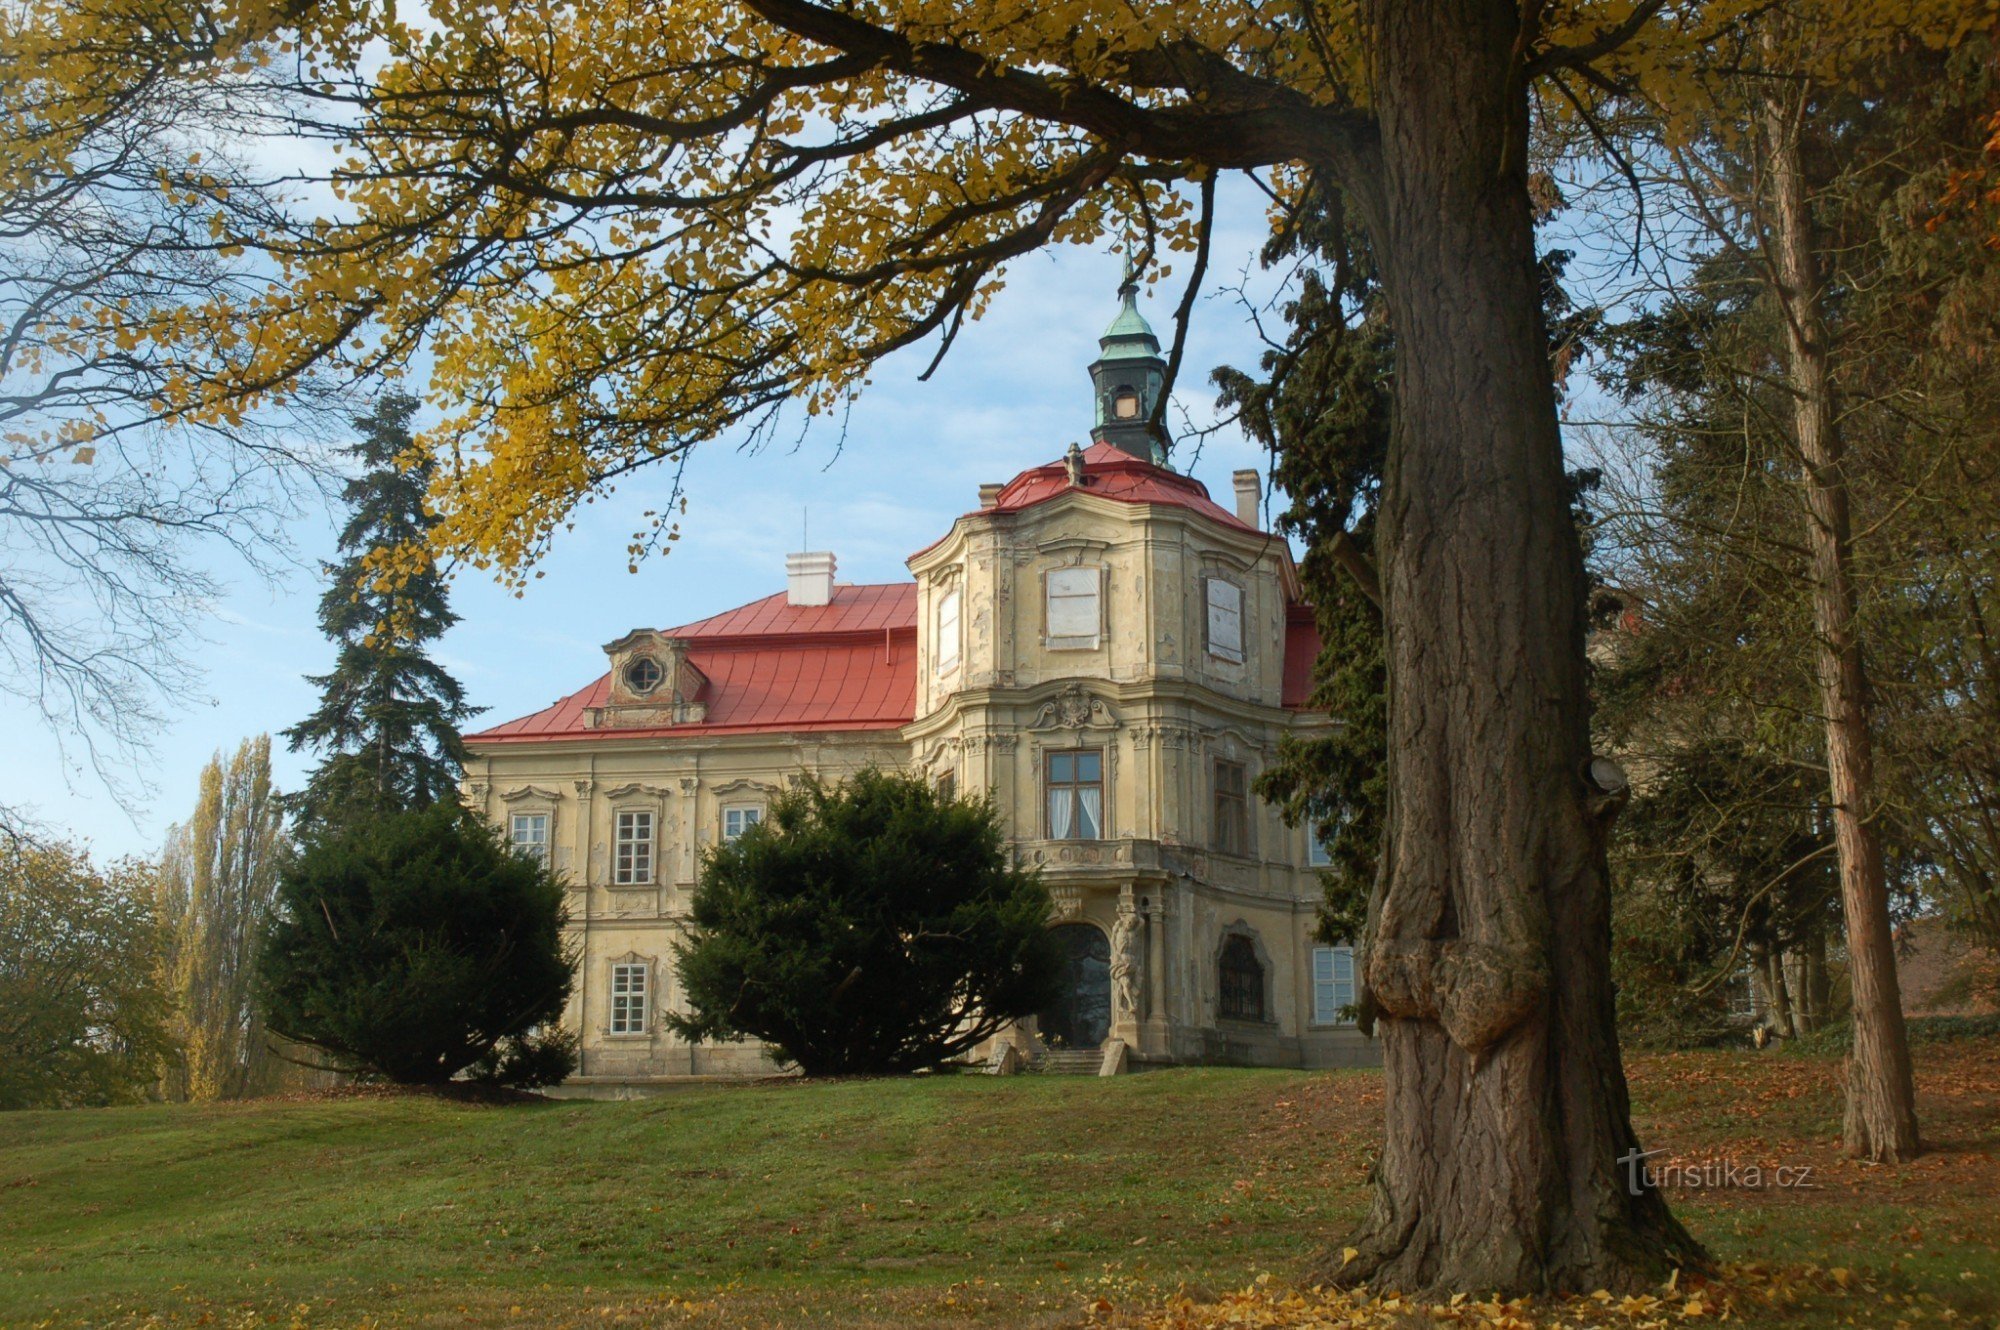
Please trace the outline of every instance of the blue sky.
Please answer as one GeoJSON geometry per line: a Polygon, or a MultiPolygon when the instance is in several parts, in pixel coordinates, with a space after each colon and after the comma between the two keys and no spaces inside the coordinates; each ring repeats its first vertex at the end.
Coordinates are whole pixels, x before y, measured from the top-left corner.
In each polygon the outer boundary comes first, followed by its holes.
{"type": "MultiPolygon", "coordinates": [[[[916,348],[885,363],[840,436],[831,428],[752,455],[721,442],[697,450],[686,471],[687,512],[673,552],[627,573],[625,545],[643,510],[662,505],[670,478],[642,474],[609,500],[580,509],[577,529],[558,541],[539,578],[519,599],[473,573],[456,583],[452,601],[463,620],[435,650],[487,714],[473,728],[536,710],[602,672],[602,644],[635,627],[682,623],[783,589],[783,555],[799,547],[802,515],[809,510],[812,547],[835,551],[842,581],[907,579],[904,560],[977,504],[977,486],[1056,459],[1071,441],[1086,442],[1092,411],[1087,367],[1098,335],[1115,315],[1121,259],[1109,253],[1064,249],[1020,261],[985,319],[968,329],[929,383],[916,381],[934,347],[916,348]]],[[[132,781],[140,797],[121,801],[72,760],[30,714],[0,699],[8,760],[0,765],[0,803],[31,807],[46,824],[88,840],[102,856],[153,853],[169,824],[192,811],[199,768],[218,748],[295,723],[316,701],[303,675],[327,669],[333,654],[314,623],[320,584],[313,561],[331,555],[339,512],[318,509],[295,522],[291,534],[303,567],[273,586],[228,561],[213,568],[230,586],[195,649],[205,696],[166,707],[170,720],[132,781]]],[[[1209,369],[1224,362],[1252,369],[1260,346],[1234,287],[1245,282],[1268,292],[1269,279],[1243,268],[1264,235],[1261,201],[1241,185],[1225,196],[1209,279],[1196,311],[1177,400],[1199,421],[1210,417],[1209,369]]],[[[1210,437],[1197,459],[1183,446],[1173,458],[1228,506],[1232,469],[1266,465],[1263,455],[1232,429],[1210,437]]],[[[1163,339],[1169,337],[1184,268],[1141,300],[1163,339]]],[[[307,759],[279,752],[279,786],[297,787],[307,759]]]]}

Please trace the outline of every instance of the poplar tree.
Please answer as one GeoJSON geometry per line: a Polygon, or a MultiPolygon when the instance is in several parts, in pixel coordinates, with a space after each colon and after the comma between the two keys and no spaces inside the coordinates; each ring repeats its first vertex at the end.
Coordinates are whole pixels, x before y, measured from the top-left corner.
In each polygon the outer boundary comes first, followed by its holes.
{"type": "Polygon", "coordinates": [[[163,922],[167,932],[166,985],[176,1004],[175,1027],[181,1053],[169,1068],[163,1087],[170,1099],[193,1100],[240,1098],[271,1090],[283,1067],[272,1051],[253,992],[258,953],[273,912],[280,868],[287,849],[281,800],[272,783],[268,734],[241,743],[226,763],[218,752],[202,770],[198,803],[190,820],[171,828],[161,870],[163,922]]]}
{"type": "Polygon", "coordinates": [[[355,422],[362,436],[350,451],[362,469],[343,489],[352,511],[340,535],[341,561],[325,566],[332,583],[320,599],[321,630],[339,647],[333,672],[308,678],[323,691],[322,703],[307,719],[283,732],[293,752],[311,748],[327,755],[291,804],[302,828],[316,823],[414,809],[453,799],[465,753],[459,727],[480,710],[466,705],[460,684],[425,650],[458,620],[448,605],[446,578],[429,557],[392,574],[383,561],[385,551],[419,549],[436,522],[425,505],[435,466],[430,456],[414,451],[410,423],[419,403],[408,395],[391,394],[355,422]]]}

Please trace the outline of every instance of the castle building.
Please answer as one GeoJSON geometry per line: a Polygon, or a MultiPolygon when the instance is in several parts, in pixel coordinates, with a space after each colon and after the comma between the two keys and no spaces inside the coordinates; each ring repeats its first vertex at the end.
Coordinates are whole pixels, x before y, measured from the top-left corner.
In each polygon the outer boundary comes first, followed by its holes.
{"type": "Polygon", "coordinates": [[[625,1083],[678,1076],[769,1072],[773,1063],[755,1043],[688,1045],[661,1020],[678,1005],[671,944],[685,926],[702,851],[760,821],[769,799],[799,772],[834,778],[869,765],[920,771],[942,787],[990,792],[1009,827],[1012,854],[1041,871],[1056,904],[1053,927],[1066,960],[1065,996],[1054,1008],[996,1037],[1029,1057],[1090,1065],[1101,1048],[1137,1064],[1224,1063],[1318,1067],[1374,1061],[1374,1048],[1352,1027],[1354,953],[1315,940],[1319,848],[1258,799],[1252,786],[1285,735],[1311,736],[1335,722],[1305,706],[1319,640],[1286,541],[1260,529],[1258,474],[1237,471],[1233,508],[1166,465],[1167,443],[1153,419],[1166,365],[1129,284],[1091,372],[1096,406],[1091,445],[979,491],[978,505],[907,562],[913,580],[872,586],[838,582],[831,552],[789,555],[785,591],[676,628],[636,628],[606,645],[607,672],[546,709],[468,736],[467,796],[520,846],[546,857],[569,883],[581,966],[567,1018],[581,1036],[580,1080],[625,1083]]]}

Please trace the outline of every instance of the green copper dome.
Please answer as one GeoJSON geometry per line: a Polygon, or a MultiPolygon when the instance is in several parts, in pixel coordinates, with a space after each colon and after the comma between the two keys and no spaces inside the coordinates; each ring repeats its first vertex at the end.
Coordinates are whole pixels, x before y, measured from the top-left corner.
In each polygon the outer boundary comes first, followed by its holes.
{"type": "Polygon", "coordinates": [[[1090,367],[1095,399],[1093,440],[1109,444],[1155,465],[1165,465],[1170,440],[1152,422],[1153,412],[1165,385],[1165,363],[1158,338],[1137,307],[1138,284],[1129,275],[1120,288],[1121,310],[1100,339],[1101,356],[1090,367]]]}
{"type": "Polygon", "coordinates": [[[1136,307],[1138,284],[1128,279],[1120,288],[1121,310],[1100,338],[1100,346],[1106,359],[1126,359],[1156,356],[1160,353],[1160,343],[1149,323],[1136,307]]]}

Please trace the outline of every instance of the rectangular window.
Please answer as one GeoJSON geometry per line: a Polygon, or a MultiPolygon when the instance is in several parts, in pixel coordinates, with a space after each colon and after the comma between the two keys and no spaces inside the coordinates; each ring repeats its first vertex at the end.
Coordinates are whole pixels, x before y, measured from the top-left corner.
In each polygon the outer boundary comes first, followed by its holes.
{"type": "Polygon", "coordinates": [[[1099,646],[1102,628],[1100,598],[1101,572],[1097,567],[1067,567],[1050,570],[1046,576],[1046,606],[1047,644],[1050,649],[1094,649],[1099,646]]]}
{"type": "Polygon", "coordinates": [[[1320,1025],[1347,1024],[1351,1023],[1345,1012],[1355,1004],[1353,961],[1353,950],[1349,945],[1315,947],[1313,953],[1314,977],[1313,1002],[1313,1022],[1320,1025]]]}
{"type": "Polygon", "coordinates": [[[1206,579],[1206,626],[1207,648],[1210,654],[1232,662],[1240,663],[1244,660],[1242,622],[1243,589],[1230,582],[1217,578],[1206,579]]]}
{"type": "Polygon", "coordinates": [[[612,989],[609,1034],[644,1034],[647,1028],[647,1003],[650,967],[644,962],[615,964],[612,968],[612,989]]]}
{"type": "Polygon", "coordinates": [[[654,814],[645,810],[629,810],[617,812],[615,827],[614,884],[643,884],[652,882],[654,839],[654,814]]]}
{"type": "Polygon", "coordinates": [[[545,813],[516,813],[511,816],[510,833],[512,844],[517,851],[546,864],[548,857],[548,833],[549,815],[545,813]]]}
{"type": "Polygon", "coordinates": [[[937,777],[935,785],[936,794],[940,802],[949,802],[956,799],[956,780],[955,771],[945,771],[937,777]]]}
{"type": "Polygon", "coordinates": [[[940,675],[946,674],[958,668],[960,657],[960,592],[955,588],[946,592],[939,602],[937,612],[937,635],[935,647],[936,673],[940,675]]]}
{"type": "Polygon", "coordinates": [[[759,824],[762,820],[763,808],[756,806],[743,806],[723,809],[723,836],[725,841],[734,841],[752,826],[759,824]]]}
{"type": "Polygon", "coordinates": [[[1046,755],[1047,833],[1050,839],[1095,840],[1103,836],[1103,790],[1101,749],[1053,751],[1046,755]]]}
{"type": "Polygon", "coordinates": [[[1308,837],[1308,866],[1315,868],[1325,868],[1332,864],[1328,842],[1309,830],[1308,837]]]}
{"type": "Polygon", "coordinates": [[[1238,763],[1218,761],[1213,766],[1214,798],[1213,823],[1213,848],[1218,852],[1241,856],[1248,854],[1248,818],[1244,767],[1238,763]]]}

